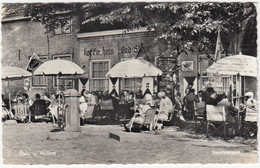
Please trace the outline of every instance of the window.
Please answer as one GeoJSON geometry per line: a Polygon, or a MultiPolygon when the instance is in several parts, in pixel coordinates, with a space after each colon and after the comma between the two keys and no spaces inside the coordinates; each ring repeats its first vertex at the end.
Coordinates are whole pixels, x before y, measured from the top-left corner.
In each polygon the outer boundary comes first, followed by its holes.
{"type": "Polygon", "coordinates": [[[142,88],[142,78],[124,78],[126,79],[122,79],[121,82],[122,89],[126,89],[132,91],[136,91],[138,87],[139,88],[142,88]]]}
{"type": "MultiPolygon", "coordinates": [[[[59,85],[65,89],[69,89],[72,88],[72,82],[74,81],[60,78],[60,82],[59,85]]],[[[70,54],[66,54],[64,55],[53,55],[53,59],[58,59],[58,58],[60,59],[72,61],[72,55],[70,54]]],[[[54,87],[57,87],[57,79],[58,78],[54,77],[54,87]]],[[[57,66],[59,66],[58,64],[57,66]]]]}
{"type": "MultiPolygon", "coordinates": [[[[33,76],[32,79],[32,87],[47,87],[47,77],[43,75],[41,76],[33,76]]],[[[38,56],[41,61],[43,62],[47,61],[47,58],[49,57],[45,56],[38,56]]]]}
{"type": "Polygon", "coordinates": [[[91,64],[91,73],[90,86],[90,90],[93,91],[97,91],[95,90],[102,91],[107,91],[109,88],[109,78],[108,80],[105,76],[106,74],[109,70],[110,66],[110,62],[108,61],[109,60],[105,61],[101,60],[103,61],[92,61],[91,64]]]}
{"type": "Polygon", "coordinates": [[[55,35],[67,34],[71,34],[72,25],[71,27],[71,25],[72,21],[70,19],[67,24],[61,27],[59,27],[56,29],[55,30],[54,34],[55,32],[55,35]]]}

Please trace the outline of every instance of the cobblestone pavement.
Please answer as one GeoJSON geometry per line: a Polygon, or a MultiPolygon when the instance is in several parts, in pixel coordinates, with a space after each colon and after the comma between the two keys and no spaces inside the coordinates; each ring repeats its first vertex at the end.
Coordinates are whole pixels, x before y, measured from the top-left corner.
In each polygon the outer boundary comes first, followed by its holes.
{"type": "Polygon", "coordinates": [[[146,132],[134,133],[124,132],[124,128],[119,125],[85,125],[81,127],[81,133],[79,138],[68,140],[48,140],[47,136],[54,128],[52,124],[40,123],[31,123],[33,124],[3,125],[3,152],[4,164],[89,164],[129,164],[146,163],[150,164],[159,163],[200,163],[204,164],[209,163],[257,163],[257,157],[256,142],[252,145],[240,143],[234,141],[226,141],[219,139],[208,139],[201,135],[200,136],[182,131],[176,131],[175,127],[167,127],[163,130],[156,132],[146,132]],[[123,137],[124,141],[119,141],[109,138],[110,131],[123,137]]]}

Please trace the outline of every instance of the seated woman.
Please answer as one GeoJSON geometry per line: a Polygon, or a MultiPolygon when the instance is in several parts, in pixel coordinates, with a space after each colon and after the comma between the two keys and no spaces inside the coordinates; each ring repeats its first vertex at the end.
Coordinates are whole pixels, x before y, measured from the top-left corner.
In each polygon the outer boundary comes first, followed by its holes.
{"type": "Polygon", "coordinates": [[[133,124],[137,124],[139,129],[140,129],[144,122],[147,111],[148,110],[152,108],[153,107],[154,107],[152,100],[153,101],[151,94],[146,94],[144,97],[144,104],[140,104],[139,107],[139,113],[135,113],[134,116],[133,116],[128,124],[124,125],[125,129],[129,131],[132,128],[133,124]]]}
{"type": "Polygon", "coordinates": [[[160,98],[159,109],[157,109],[158,113],[155,117],[155,120],[158,120],[154,122],[157,123],[157,121],[162,121],[162,122],[167,120],[169,119],[168,116],[169,118],[169,113],[172,113],[174,108],[174,107],[171,100],[169,98],[164,91],[160,91],[158,94],[159,100],[160,98]]]}
{"type": "Polygon", "coordinates": [[[245,96],[246,100],[245,103],[246,107],[256,110],[257,110],[257,102],[254,98],[254,96],[253,92],[247,92],[246,94],[245,92],[245,96]]]}
{"type": "Polygon", "coordinates": [[[49,100],[50,101],[50,105],[48,102],[49,106],[47,107],[49,110],[50,114],[55,118],[52,119],[56,118],[58,121],[58,117],[62,114],[63,103],[64,105],[63,96],[61,94],[55,95],[57,94],[52,94],[49,100]]]}

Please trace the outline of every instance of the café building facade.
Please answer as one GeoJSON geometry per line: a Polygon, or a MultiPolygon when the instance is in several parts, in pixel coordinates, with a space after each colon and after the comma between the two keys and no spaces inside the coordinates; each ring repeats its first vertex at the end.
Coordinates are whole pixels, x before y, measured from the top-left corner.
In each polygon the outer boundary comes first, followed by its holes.
{"type": "MultiPolygon", "coordinates": [[[[75,88],[80,92],[83,88],[92,91],[100,90],[103,91],[110,91],[114,88],[119,92],[124,89],[128,89],[134,91],[141,89],[143,93],[148,88],[152,91],[158,92],[160,88],[159,79],[146,77],[133,79],[128,78],[116,81],[115,86],[111,80],[105,77],[105,74],[118,62],[134,58],[147,60],[153,63],[157,66],[159,57],[164,57],[170,60],[172,56],[170,50],[165,43],[159,41],[155,41],[155,32],[146,30],[146,28],[130,31],[124,28],[124,25],[117,24],[113,25],[102,25],[95,22],[82,25],[79,21],[77,17],[73,17],[69,23],[63,27],[58,28],[55,32],[50,33],[46,33],[43,25],[37,22],[33,22],[28,18],[23,17],[23,13],[18,10],[14,10],[14,12],[2,18],[2,61],[1,59],[2,66],[15,66],[25,69],[31,56],[36,53],[42,62],[58,58],[71,60],[80,66],[86,73],[83,79],[65,79],[60,82],[64,89],[75,88]]],[[[170,94],[179,92],[183,98],[186,86],[191,82],[195,83],[193,88],[197,91],[202,89],[202,77],[206,68],[212,64],[211,59],[208,59],[208,54],[186,52],[179,55],[177,62],[170,62],[170,64],[178,65],[180,68],[178,75],[178,79],[175,79],[176,75],[170,74],[167,82],[161,81],[171,90],[177,89],[170,94]],[[177,82],[180,87],[171,87],[177,82]]],[[[24,90],[24,81],[20,80],[8,82],[2,82],[3,94],[11,93],[13,95],[26,92],[33,97],[36,93],[55,92],[57,85],[55,77],[39,76],[34,76],[29,78],[30,82],[30,90],[24,90]]],[[[243,34],[238,43],[234,43],[237,49],[248,55],[256,56],[256,24],[252,24],[247,26],[248,32],[243,34]]],[[[163,72],[166,77],[168,72],[163,72]]]]}

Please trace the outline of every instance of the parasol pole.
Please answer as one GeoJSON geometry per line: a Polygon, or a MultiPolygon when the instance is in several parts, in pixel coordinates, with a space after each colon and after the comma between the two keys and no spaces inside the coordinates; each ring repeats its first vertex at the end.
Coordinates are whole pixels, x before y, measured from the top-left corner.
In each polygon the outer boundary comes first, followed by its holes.
{"type": "Polygon", "coordinates": [[[8,94],[9,104],[9,110],[11,110],[11,93],[8,94]]]}
{"type": "Polygon", "coordinates": [[[58,100],[58,104],[60,108],[60,96],[59,83],[59,74],[57,74],[57,88],[58,100]]]}
{"type": "MultiPolygon", "coordinates": [[[[134,90],[134,112],[136,113],[136,92],[134,90]]],[[[136,81],[135,83],[136,78],[134,76],[134,89],[136,89],[135,86],[135,85],[136,81]]]]}

